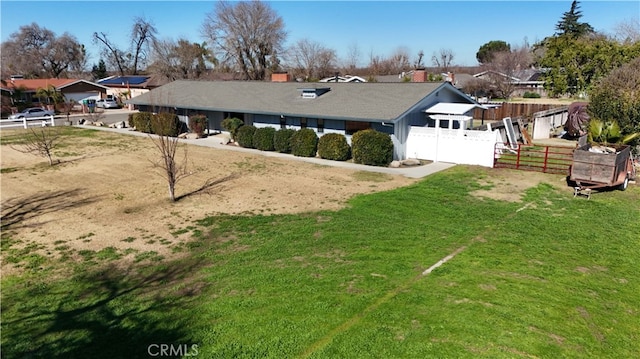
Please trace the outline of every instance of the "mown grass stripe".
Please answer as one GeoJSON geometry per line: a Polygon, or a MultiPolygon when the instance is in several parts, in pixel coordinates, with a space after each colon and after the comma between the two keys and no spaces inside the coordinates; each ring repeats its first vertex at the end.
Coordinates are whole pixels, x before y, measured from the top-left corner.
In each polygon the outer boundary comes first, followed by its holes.
{"type": "Polygon", "coordinates": [[[364,316],[373,311],[396,296],[399,293],[411,287],[416,282],[433,271],[434,270],[453,258],[458,254],[465,250],[468,246],[462,246],[440,260],[421,273],[421,274],[413,277],[401,285],[388,292],[363,310],[350,318],[342,324],[335,328],[322,338],[311,345],[301,356],[302,358],[306,358],[324,347],[332,341],[334,337],[348,330],[360,321],[364,316]]]}

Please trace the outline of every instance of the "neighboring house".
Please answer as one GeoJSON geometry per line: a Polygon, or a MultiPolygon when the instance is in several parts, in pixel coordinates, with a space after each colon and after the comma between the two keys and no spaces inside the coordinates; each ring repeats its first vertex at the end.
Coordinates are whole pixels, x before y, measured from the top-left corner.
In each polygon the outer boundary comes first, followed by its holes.
{"type": "Polygon", "coordinates": [[[21,98],[15,100],[26,102],[30,102],[36,104],[41,100],[35,96],[38,89],[45,88],[52,86],[65,97],[66,101],[72,100],[77,102],[88,97],[102,97],[106,96],[107,88],[98,84],[86,80],[78,79],[64,79],[51,78],[47,79],[16,79],[6,80],[6,89],[12,93],[19,92],[21,98]]]}
{"type": "Polygon", "coordinates": [[[466,73],[456,73],[454,74],[450,74],[452,82],[453,85],[457,88],[463,90],[468,83],[474,79],[474,76],[470,74],[466,73]]]}
{"type": "Polygon", "coordinates": [[[546,92],[544,89],[544,81],[542,81],[542,71],[538,69],[525,69],[516,71],[510,76],[503,73],[491,70],[484,71],[473,75],[475,78],[485,80],[491,82],[495,80],[495,78],[502,79],[502,81],[509,82],[513,85],[514,92],[510,96],[517,97],[522,97],[525,92],[536,93],[543,97],[547,96],[546,92]]]}
{"type": "Polygon", "coordinates": [[[11,108],[13,106],[13,102],[11,96],[12,92],[8,89],[4,80],[3,79],[0,88],[0,98],[1,102],[0,113],[0,117],[4,118],[12,113],[11,108]]]}
{"type": "Polygon", "coordinates": [[[167,81],[160,81],[159,77],[153,76],[112,76],[98,80],[97,83],[107,88],[107,95],[124,100],[132,98],[148,92],[152,89],[167,83],[167,81]]]}
{"type": "Polygon", "coordinates": [[[125,102],[135,105],[142,111],[170,111],[179,115],[186,123],[189,115],[202,114],[207,116],[210,130],[222,130],[221,123],[224,118],[235,117],[257,127],[290,128],[294,129],[311,128],[320,136],[326,133],[343,133],[350,143],[351,135],[358,131],[370,128],[391,135],[394,145],[394,159],[407,159],[406,144],[410,128],[414,126],[428,126],[430,118],[425,111],[440,103],[460,103],[469,105],[463,113],[455,113],[456,116],[467,114],[480,105],[448,82],[394,83],[325,83],[210,81],[196,81],[178,80],[131,99],[125,102]]]}
{"type": "Polygon", "coordinates": [[[357,76],[346,75],[344,76],[335,76],[324,78],[318,81],[323,83],[330,82],[355,82],[360,83],[367,82],[364,78],[357,76]]]}
{"type": "Polygon", "coordinates": [[[429,75],[426,69],[415,69],[417,70],[404,71],[399,74],[391,75],[384,75],[374,76],[375,82],[388,83],[393,83],[416,82],[424,82],[428,81],[429,75]]]}

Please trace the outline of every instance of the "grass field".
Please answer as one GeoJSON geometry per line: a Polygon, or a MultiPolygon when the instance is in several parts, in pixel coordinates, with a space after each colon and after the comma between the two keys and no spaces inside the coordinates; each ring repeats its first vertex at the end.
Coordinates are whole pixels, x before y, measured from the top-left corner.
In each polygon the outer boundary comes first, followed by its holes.
{"type": "Polygon", "coordinates": [[[527,191],[519,203],[473,197],[472,191],[493,186],[492,169],[458,166],[410,186],[386,192],[357,196],[342,210],[289,215],[255,216],[218,216],[199,219],[175,231],[192,233],[192,240],[173,249],[185,255],[176,261],[150,256],[125,266],[117,260],[121,252],[106,249],[86,256],[84,260],[43,260],[30,251],[13,245],[17,239],[2,233],[3,260],[23,261],[28,269],[22,274],[2,278],[2,358],[149,358],[164,344],[172,346],[173,356],[215,358],[634,358],[640,350],[640,187],[601,193],[587,201],[543,183],[527,191]],[[429,274],[424,271],[451,253],[457,254],[429,274]]]}

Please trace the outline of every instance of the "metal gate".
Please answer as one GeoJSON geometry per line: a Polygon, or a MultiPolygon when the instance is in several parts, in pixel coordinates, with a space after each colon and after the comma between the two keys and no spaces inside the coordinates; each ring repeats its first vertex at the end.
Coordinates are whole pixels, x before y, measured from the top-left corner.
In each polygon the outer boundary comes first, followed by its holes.
{"type": "Polygon", "coordinates": [[[517,149],[511,147],[507,144],[499,143],[495,145],[494,158],[494,168],[508,168],[548,173],[564,174],[568,174],[573,160],[573,154],[574,148],[558,146],[547,146],[527,145],[519,144],[517,149]]]}

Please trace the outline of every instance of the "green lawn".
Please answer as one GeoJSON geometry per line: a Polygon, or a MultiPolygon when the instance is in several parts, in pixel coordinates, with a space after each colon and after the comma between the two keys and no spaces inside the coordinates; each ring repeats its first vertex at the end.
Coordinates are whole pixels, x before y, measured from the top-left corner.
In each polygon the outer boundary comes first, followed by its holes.
{"type": "MultiPolygon", "coordinates": [[[[188,225],[194,240],[174,249],[187,255],[182,260],[142,260],[127,269],[117,265],[118,254],[110,252],[83,262],[62,261],[57,264],[38,260],[25,275],[2,277],[2,358],[148,358],[164,343],[186,357],[230,358],[633,358],[640,352],[640,186],[631,186],[626,192],[614,191],[594,194],[590,200],[572,197],[572,191],[559,191],[544,183],[527,191],[520,203],[473,198],[469,192],[492,180],[492,170],[459,166],[429,177],[415,185],[383,193],[358,196],[344,210],[296,215],[209,217],[188,225]],[[423,271],[458,249],[460,253],[427,275],[423,271]]],[[[10,254],[28,262],[31,254],[12,250],[15,239],[3,234],[3,259],[10,254]]]]}

